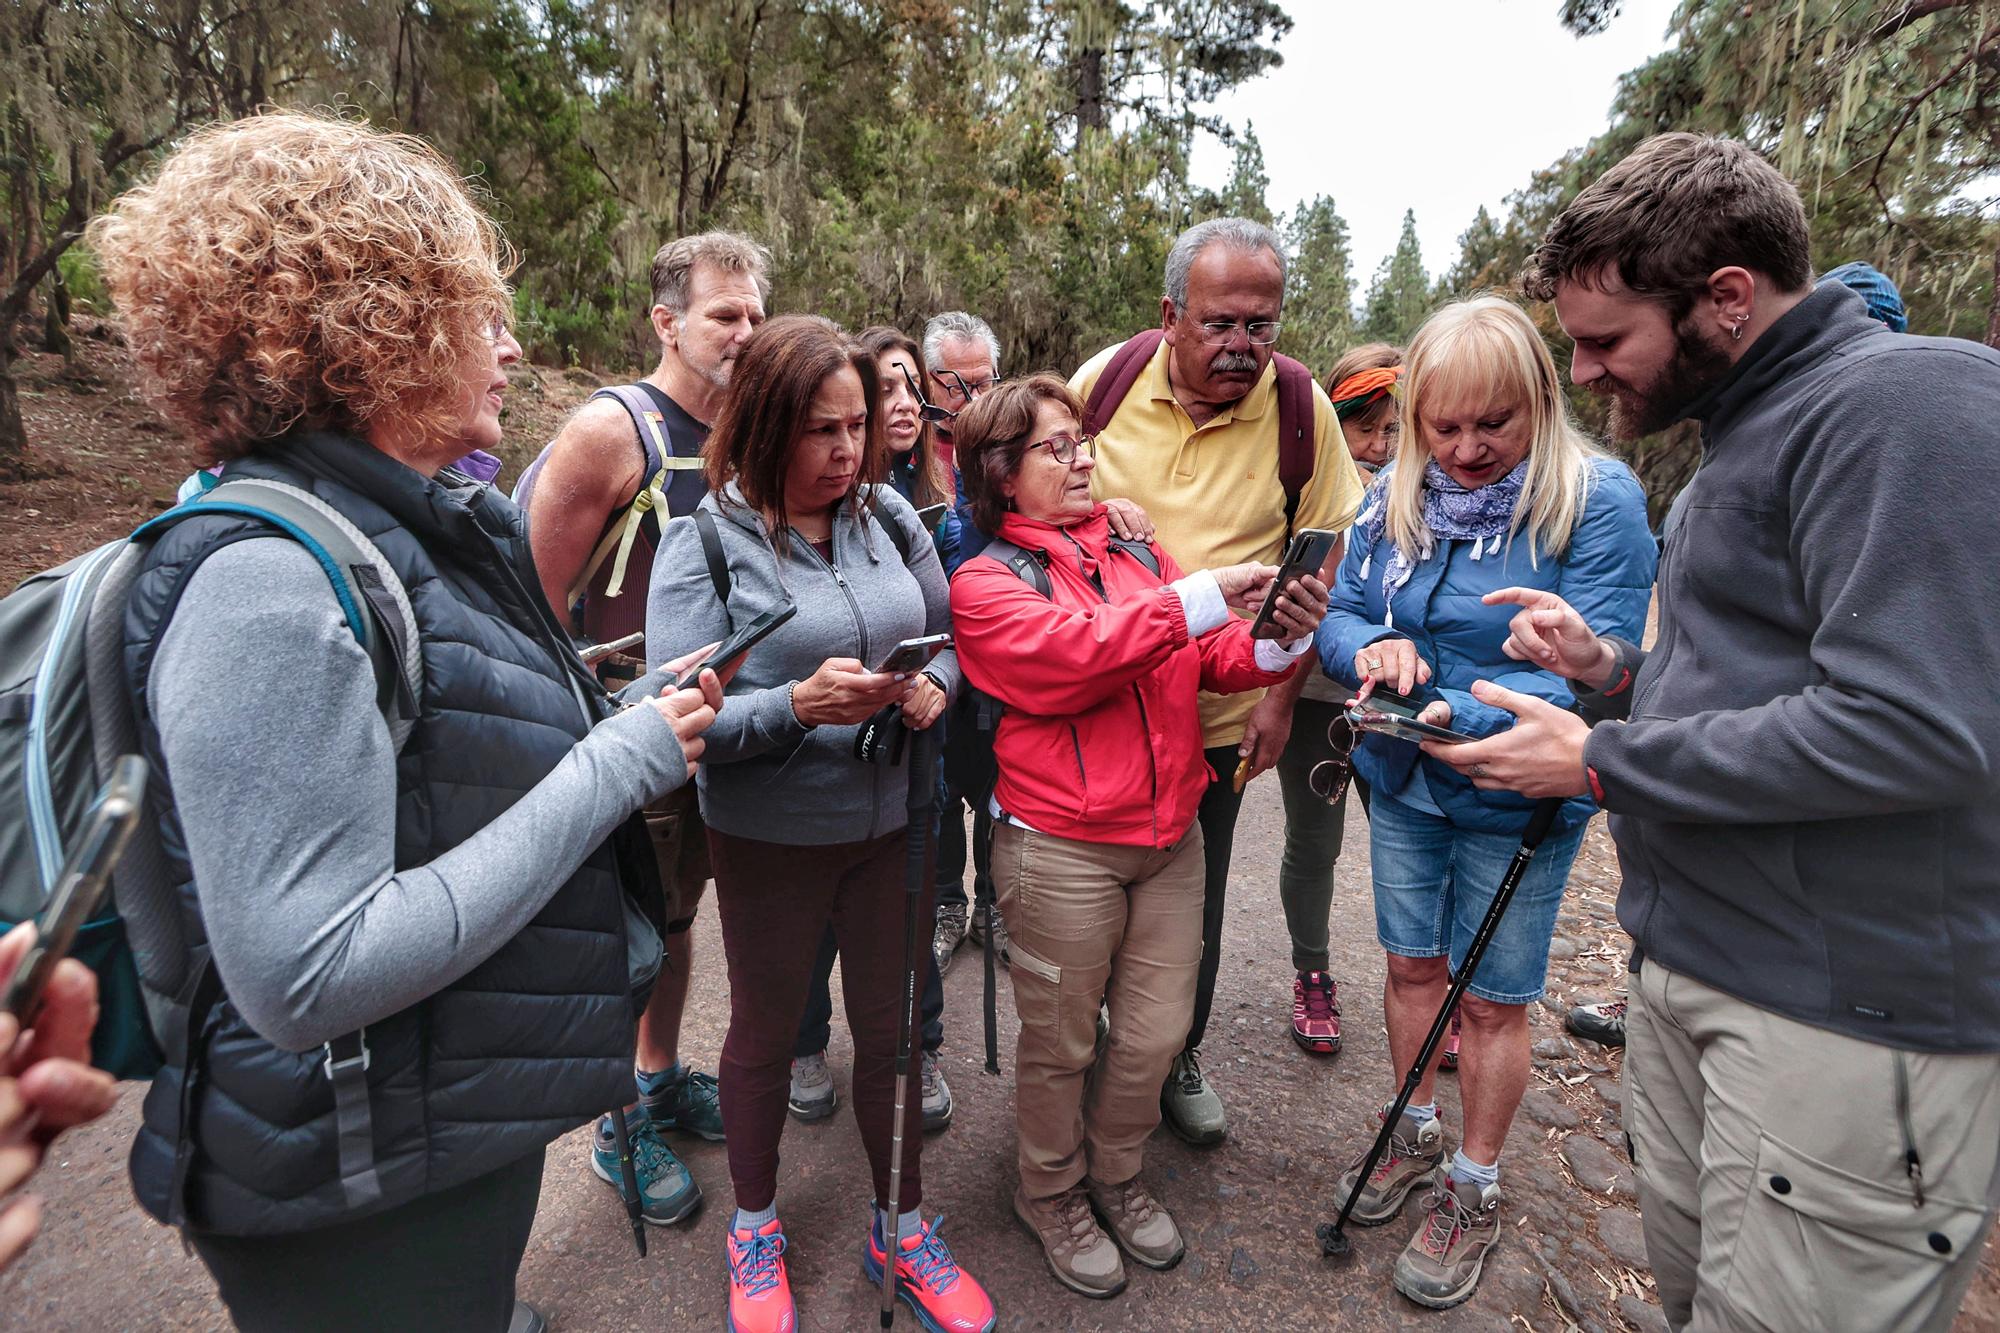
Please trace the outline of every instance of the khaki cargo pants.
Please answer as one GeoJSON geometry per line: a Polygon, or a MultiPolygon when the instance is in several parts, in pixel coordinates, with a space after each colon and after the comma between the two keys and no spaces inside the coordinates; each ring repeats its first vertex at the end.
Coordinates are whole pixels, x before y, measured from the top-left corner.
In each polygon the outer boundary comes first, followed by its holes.
{"type": "Polygon", "coordinates": [[[1054,837],[996,821],[992,860],[1000,909],[1010,937],[1012,990],[1021,1024],[1015,1055],[1018,1162],[1023,1191],[1030,1199],[1051,1199],[1088,1177],[1104,1185],[1119,1185],[1139,1174],[1145,1141],[1160,1122],[1160,1088],[1189,1031],[1201,951],[1204,869],[1199,825],[1166,850],[1092,843],[1054,837]],[[1109,1037],[1100,1057],[1093,1049],[1100,1002],[1110,1009],[1109,1037]]]}
{"type": "Polygon", "coordinates": [[[2000,1195],[2000,1055],[1938,1055],[1899,1051],[1803,1024],[1753,1006],[1648,960],[1632,980],[1623,1081],[1625,1122],[1635,1159],[1647,1249],[1668,1323],[1700,1333],[1744,1333],[1749,1330],[1939,1330],[1947,1330],[1974,1274],[2000,1195]],[[1921,1160],[1920,1180],[1905,1167],[1912,1148],[1921,1160]]]}

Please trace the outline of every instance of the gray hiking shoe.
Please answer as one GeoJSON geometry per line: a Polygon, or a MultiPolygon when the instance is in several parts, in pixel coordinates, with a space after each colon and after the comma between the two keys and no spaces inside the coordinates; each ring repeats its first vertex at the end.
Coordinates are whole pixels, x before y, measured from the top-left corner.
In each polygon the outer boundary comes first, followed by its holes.
{"type": "Polygon", "coordinates": [[[1161,1095],[1162,1115],[1170,1129],[1187,1142],[1201,1147],[1219,1142],[1226,1136],[1226,1116],[1219,1096],[1206,1081],[1200,1066],[1198,1049],[1192,1048],[1175,1057],[1161,1095]]]}
{"type": "Polygon", "coordinates": [[[1136,1178],[1119,1185],[1107,1186],[1087,1181],[1087,1193],[1093,1209],[1123,1251],[1141,1265],[1157,1270],[1172,1269],[1185,1255],[1185,1246],[1174,1220],[1136,1178]]]}
{"type": "Polygon", "coordinates": [[[837,1092],[823,1051],[792,1060],[788,1108],[795,1118],[803,1122],[814,1122],[831,1116],[837,1107],[837,1092]]]}
{"type": "Polygon", "coordinates": [[[949,1087],[943,1075],[935,1052],[924,1052],[921,1059],[922,1119],[924,1133],[940,1132],[949,1126],[954,1110],[954,1101],[949,1087]]]}
{"type": "Polygon", "coordinates": [[[947,971],[958,949],[968,935],[967,906],[961,903],[950,903],[937,906],[932,949],[936,968],[941,976],[947,971]]]}
{"type": "Polygon", "coordinates": [[[1015,1215],[1042,1245],[1048,1267],[1059,1283],[1085,1296],[1102,1300],[1116,1295],[1125,1288],[1126,1279],[1117,1245],[1098,1225],[1083,1187],[1078,1185],[1050,1200],[1030,1200],[1018,1184],[1013,1198],[1015,1215]]]}
{"type": "MultiPolygon", "coordinates": [[[[1440,1167],[1444,1159],[1444,1140],[1442,1122],[1436,1118],[1418,1123],[1407,1110],[1401,1116],[1384,1155],[1357,1200],[1350,1220],[1361,1225],[1378,1226],[1396,1218],[1411,1190],[1440,1167]]],[[[1342,1178],[1333,1197],[1342,1203],[1352,1188],[1368,1152],[1365,1146],[1342,1178]]],[[[1378,1126],[1387,1110],[1386,1105],[1375,1114],[1378,1126]]]]}
{"type": "MultiPolygon", "coordinates": [[[[666,1143],[662,1126],[645,1115],[629,1116],[629,1134],[643,1220],[654,1225],[671,1225],[691,1217],[702,1203],[702,1194],[688,1170],[666,1143]]],[[[599,1120],[590,1160],[593,1173],[625,1195],[615,1133],[608,1115],[599,1120]]]]}
{"type": "Polygon", "coordinates": [[[1486,1257],[1500,1237],[1500,1191],[1497,1184],[1483,1186],[1456,1179],[1441,1167],[1434,1176],[1422,1223],[1395,1265],[1392,1284],[1405,1296],[1427,1308],[1446,1309],[1466,1301],[1476,1289],[1486,1257]]]}

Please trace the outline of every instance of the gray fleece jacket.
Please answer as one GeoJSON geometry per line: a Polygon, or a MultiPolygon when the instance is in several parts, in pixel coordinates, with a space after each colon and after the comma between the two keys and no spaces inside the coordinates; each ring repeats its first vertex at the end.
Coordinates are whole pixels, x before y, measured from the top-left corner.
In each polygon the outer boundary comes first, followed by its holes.
{"type": "Polygon", "coordinates": [[[1966,341],[1892,334],[1869,318],[1858,295],[1832,284],[1819,288],[1766,332],[1692,414],[1703,423],[1703,458],[1672,523],[1659,573],[1659,635],[1651,653],[1618,645],[1630,679],[1578,697],[1587,714],[1630,720],[1593,728],[1585,751],[1618,845],[1624,878],[1617,914],[1645,957],[1768,1010],[1873,1042],[1927,1052],[2000,1052],[2000,691],[2000,596],[1991,553],[2000,501],[2000,353],[1966,341]]]}
{"type": "MultiPolygon", "coordinates": [[[[882,519],[902,526],[909,562],[863,504],[842,505],[835,516],[831,563],[789,529],[774,545],[761,516],[745,505],[734,482],[699,505],[714,517],[731,579],[728,605],[719,601],[693,516],[675,518],[665,526],[653,567],[647,614],[647,653],[656,665],[720,639],[766,610],[788,601],[798,605],[797,615],[751,650],[727,689],[727,704],[708,733],[699,772],[702,814],[709,826],[731,835],[793,845],[824,845],[880,838],[907,825],[908,765],[863,764],[852,754],[858,725],[807,727],[792,709],[791,689],[830,658],[853,658],[872,668],[901,639],[950,631],[948,586],[937,556],[911,504],[887,485],[872,488],[882,519]]],[[[926,671],[950,696],[956,692],[959,674],[955,653],[946,651],[926,671]]],[[[665,679],[657,672],[626,691],[660,688],[665,679]]]]}

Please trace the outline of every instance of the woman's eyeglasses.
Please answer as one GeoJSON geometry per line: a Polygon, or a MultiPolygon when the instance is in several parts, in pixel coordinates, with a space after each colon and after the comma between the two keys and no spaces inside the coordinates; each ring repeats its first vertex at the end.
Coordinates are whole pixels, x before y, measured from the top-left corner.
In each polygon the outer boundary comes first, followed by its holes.
{"type": "Polygon", "coordinates": [[[1329,805],[1338,804],[1344,796],[1352,778],[1351,756],[1356,742],[1356,735],[1344,716],[1329,726],[1328,739],[1330,747],[1336,752],[1335,757],[1320,761],[1308,773],[1308,785],[1312,792],[1329,805]]]}
{"type": "Polygon", "coordinates": [[[1054,461],[1065,466],[1073,465],[1079,453],[1094,458],[1094,437],[1086,435],[1081,437],[1061,434],[1030,444],[1027,449],[1047,448],[1054,461]]]}

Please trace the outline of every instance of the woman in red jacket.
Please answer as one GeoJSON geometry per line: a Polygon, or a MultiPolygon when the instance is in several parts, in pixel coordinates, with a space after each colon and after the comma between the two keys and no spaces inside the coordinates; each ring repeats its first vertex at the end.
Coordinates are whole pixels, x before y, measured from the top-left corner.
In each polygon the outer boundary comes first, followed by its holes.
{"type": "Polygon", "coordinates": [[[958,461],[976,522],[998,539],[954,575],[951,599],[960,663],[970,681],[1005,705],[996,740],[993,870],[1012,937],[1013,989],[1021,1026],[1015,1058],[1020,1180],[1014,1210],[1040,1241],[1057,1280],[1088,1297],[1112,1297],[1125,1286],[1120,1249],[1147,1268],[1171,1268],[1185,1251],[1175,1223],[1138,1180],[1144,1142],[1159,1122],[1159,1089],[1189,1027],[1201,942],[1203,862],[1195,810],[1208,781],[1196,711],[1197,691],[1231,692],[1268,687],[1289,674],[1326,608],[1326,590],[1315,578],[1295,581],[1278,601],[1282,640],[1255,640],[1230,608],[1257,608],[1277,570],[1245,564],[1185,576],[1158,547],[1116,542],[1090,492],[1092,445],[1079,426],[1083,406],[1059,379],[1046,373],[990,389],[956,423],[958,461]],[[1097,1016],[1108,1004],[1109,1026],[1101,1057],[1094,1051],[1097,1016]]]}

